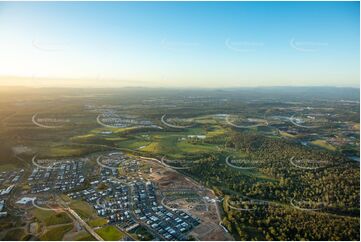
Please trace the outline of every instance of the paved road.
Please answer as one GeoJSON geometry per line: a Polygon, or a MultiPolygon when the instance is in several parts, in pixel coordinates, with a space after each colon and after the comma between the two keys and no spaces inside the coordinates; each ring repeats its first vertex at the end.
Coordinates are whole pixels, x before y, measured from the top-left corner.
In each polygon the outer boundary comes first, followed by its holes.
{"type": "Polygon", "coordinates": [[[118,225],[115,225],[120,231],[127,235],[127,236],[135,241],[138,241],[134,236],[129,233],[124,229],[122,228],[117,224],[118,225]]]}
{"type": "Polygon", "coordinates": [[[65,205],[64,207],[64,201],[60,199],[59,200],[60,204],[63,208],[63,209],[71,214],[79,223],[82,227],[90,233],[93,237],[99,241],[104,241],[104,239],[97,234],[93,229],[93,228],[88,225],[74,210],[67,206],[65,205]]]}
{"type": "Polygon", "coordinates": [[[82,227],[84,227],[93,237],[99,241],[103,241],[105,240],[101,237],[87,224],[74,210],[70,208],[65,208],[65,210],[69,212],[79,223],[82,227]]]}
{"type": "MultiPolygon", "coordinates": [[[[161,238],[163,240],[167,240],[163,235],[159,233],[150,226],[142,221],[143,220],[138,219],[138,218],[134,211],[134,205],[135,207],[133,200],[130,201],[132,202],[130,202],[133,209],[131,209],[131,213],[133,218],[135,219],[137,223],[144,227],[148,228],[149,232],[155,237],[153,238],[161,238]]],[[[130,186],[130,193],[132,197],[134,193],[134,192],[133,188],[134,187],[130,186]]]]}

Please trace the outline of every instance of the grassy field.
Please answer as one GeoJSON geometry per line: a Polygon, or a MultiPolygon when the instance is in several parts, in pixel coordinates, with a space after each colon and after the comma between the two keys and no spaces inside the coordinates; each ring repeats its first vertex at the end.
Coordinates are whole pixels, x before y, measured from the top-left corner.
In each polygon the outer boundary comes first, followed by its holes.
{"type": "Polygon", "coordinates": [[[185,132],[160,132],[152,134],[150,136],[151,143],[140,149],[141,151],[161,156],[165,155],[171,159],[181,159],[187,157],[187,156],[198,155],[201,153],[207,153],[217,151],[216,145],[198,143],[194,144],[186,141],[187,135],[202,135],[207,133],[202,129],[197,129],[191,129],[185,132]]]}
{"type": "Polygon", "coordinates": [[[83,218],[84,219],[88,219],[92,218],[95,214],[95,212],[93,208],[87,203],[83,201],[77,200],[73,200],[70,204],[69,206],[75,211],[79,214],[79,216],[83,218]]]}
{"type": "Polygon", "coordinates": [[[110,141],[121,141],[128,140],[126,138],[122,137],[108,137],[110,138],[105,138],[105,140],[110,141]]]}
{"type": "Polygon", "coordinates": [[[64,212],[57,213],[53,211],[47,211],[36,208],[36,209],[33,210],[33,214],[36,218],[47,226],[52,225],[62,224],[69,223],[72,221],[66,213],[64,212]]]}
{"type": "Polygon", "coordinates": [[[68,224],[66,225],[58,226],[50,228],[47,232],[40,237],[41,240],[52,241],[57,241],[62,240],[63,236],[74,227],[73,226],[72,224],[68,224]]]}
{"type": "Polygon", "coordinates": [[[109,241],[117,241],[122,239],[125,235],[114,226],[106,226],[104,227],[97,230],[96,229],[96,233],[100,235],[104,240],[109,241]]]}
{"type": "Polygon", "coordinates": [[[42,142],[35,142],[31,145],[33,145],[37,147],[37,152],[39,155],[39,157],[50,158],[55,158],[70,157],[74,156],[75,157],[84,156],[91,153],[95,152],[99,150],[99,147],[88,145],[83,145],[71,144],[55,142],[50,142],[46,143],[42,142]]]}
{"type": "Polygon", "coordinates": [[[279,133],[282,137],[291,138],[296,138],[297,136],[286,132],[284,131],[279,131],[279,133]]]}
{"type": "Polygon", "coordinates": [[[314,145],[318,146],[322,148],[324,148],[328,150],[335,151],[336,149],[336,147],[335,147],[323,140],[313,140],[315,141],[310,142],[314,145]]]}
{"type": "Polygon", "coordinates": [[[120,142],[117,142],[117,146],[129,149],[138,149],[142,147],[146,146],[150,144],[150,142],[145,140],[131,139],[123,141],[120,142]]]}
{"type": "Polygon", "coordinates": [[[106,224],[107,224],[107,220],[103,218],[99,218],[101,217],[97,218],[96,218],[89,221],[88,224],[92,227],[100,227],[106,224]]]}
{"type": "Polygon", "coordinates": [[[7,232],[3,239],[5,241],[18,241],[23,239],[26,234],[25,235],[25,230],[21,228],[17,228],[12,230],[11,230],[7,232]]]}
{"type": "Polygon", "coordinates": [[[88,134],[75,136],[70,138],[71,141],[78,142],[84,142],[89,140],[97,136],[95,135],[97,134],[91,133],[88,134]]]}
{"type": "Polygon", "coordinates": [[[75,156],[79,156],[85,153],[87,149],[83,147],[64,146],[57,146],[55,147],[51,147],[49,151],[49,153],[51,156],[52,157],[64,157],[75,156]]]}
{"type": "Polygon", "coordinates": [[[207,131],[207,137],[212,138],[212,137],[223,136],[226,134],[227,130],[220,126],[214,126],[214,129],[207,131]]]}
{"type": "Polygon", "coordinates": [[[91,142],[98,139],[104,138],[105,140],[114,141],[126,140],[126,138],[122,137],[119,136],[122,134],[116,131],[120,131],[116,129],[104,128],[97,128],[92,130],[91,130],[87,133],[75,136],[70,138],[70,141],[84,143],[91,142]],[[102,132],[108,132],[110,131],[112,133],[106,134],[102,132]]]}
{"type": "Polygon", "coordinates": [[[95,241],[96,239],[86,231],[82,230],[84,231],[80,231],[74,239],[76,241],[95,241]]]}
{"type": "Polygon", "coordinates": [[[17,168],[14,164],[4,164],[0,165],[0,170],[1,172],[6,171],[11,171],[17,168]]]}
{"type": "Polygon", "coordinates": [[[355,123],[357,124],[354,124],[352,128],[357,131],[360,131],[360,123],[355,123]]]}
{"type": "MultiPolygon", "coordinates": [[[[91,142],[96,141],[96,143],[102,140],[113,143],[116,147],[133,150],[137,150],[154,155],[162,156],[167,155],[171,159],[180,159],[194,155],[198,155],[201,153],[207,153],[217,151],[216,145],[202,144],[202,142],[194,144],[181,139],[186,139],[188,135],[205,135],[210,138],[225,136],[226,129],[212,121],[207,127],[197,127],[181,130],[180,132],[172,131],[154,131],[144,132],[144,131],[132,134],[124,133],[132,129],[122,129],[100,128],[94,129],[85,134],[75,136],[70,140],[80,142],[91,142]],[[103,135],[102,131],[111,131],[111,134],[103,135]]],[[[78,152],[75,150],[69,150],[68,152],[78,152]]],[[[206,121],[206,119],[196,120],[198,121],[206,121]]],[[[53,150],[52,153],[56,153],[58,152],[53,150]]]]}
{"type": "Polygon", "coordinates": [[[201,116],[194,118],[194,122],[200,124],[216,124],[220,121],[218,120],[211,115],[203,115],[205,116],[201,116]]]}

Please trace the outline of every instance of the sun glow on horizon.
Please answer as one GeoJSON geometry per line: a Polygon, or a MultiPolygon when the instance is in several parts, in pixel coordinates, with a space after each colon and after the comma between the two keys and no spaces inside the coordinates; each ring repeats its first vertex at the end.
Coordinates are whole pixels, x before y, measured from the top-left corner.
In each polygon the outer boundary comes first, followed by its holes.
{"type": "Polygon", "coordinates": [[[344,86],[359,87],[359,2],[302,2],[286,3],[247,2],[199,3],[191,2],[153,3],[129,2],[107,3],[3,3],[0,7],[0,85],[51,86],[119,87],[126,86],[185,87],[292,86],[344,86]]]}

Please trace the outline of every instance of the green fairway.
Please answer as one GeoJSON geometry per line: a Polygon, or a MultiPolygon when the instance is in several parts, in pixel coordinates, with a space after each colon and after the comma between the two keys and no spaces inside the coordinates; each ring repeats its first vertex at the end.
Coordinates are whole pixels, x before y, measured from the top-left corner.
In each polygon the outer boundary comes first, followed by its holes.
{"type": "Polygon", "coordinates": [[[315,140],[311,142],[313,144],[322,148],[324,148],[328,150],[335,151],[336,149],[337,148],[332,145],[328,143],[324,140],[315,140]]]}
{"type": "Polygon", "coordinates": [[[217,151],[217,147],[215,145],[207,144],[193,144],[186,141],[181,141],[177,143],[177,147],[181,153],[201,153],[212,152],[217,151]]]}
{"type": "Polygon", "coordinates": [[[90,140],[95,137],[96,137],[96,134],[90,133],[88,134],[75,136],[69,139],[72,141],[79,142],[84,142],[90,140]]]}
{"type": "MultiPolygon", "coordinates": [[[[181,159],[196,155],[200,155],[204,153],[214,152],[218,151],[217,145],[208,143],[201,139],[196,142],[192,141],[189,137],[194,136],[201,135],[211,139],[223,137],[227,131],[221,125],[216,124],[215,120],[211,119],[212,122],[206,122],[208,117],[201,117],[198,121],[208,125],[205,127],[196,127],[185,129],[180,132],[171,131],[157,131],[153,130],[146,132],[142,131],[128,134],[124,132],[135,129],[131,128],[127,128],[111,129],[99,128],[91,130],[88,134],[73,137],[71,140],[81,142],[88,142],[98,140],[105,140],[109,142],[113,142],[114,146],[121,148],[132,150],[136,150],[157,156],[166,156],[172,159],[181,159]],[[105,138],[101,133],[105,131],[112,131],[105,138]]],[[[57,148],[51,152],[56,154],[57,148]]],[[[76,152],[76,150],[68,150],[68,152],[76,152]]]]}
{"type": "Polygon", "coordinates": [[[133,139],[128,139],[130,140],[123,141],[116,143],[117,147],[120,147],[130,149],[142,149],[140,148],[145,147],[151,143],[149,141],[133,139]]]}
{"type": "MultiPolygon", "coordinates": [[[[180,159],[188,157],[194,155],[199,155],[205,153],[214,152],[218,150],[217,146],[213,144],[208,144],[201,140],[195,143],[191,142],[189,139],[189,135],[206,135],[207,133],[204,129],[198,128],[193,128],[195,129],[190,129],[183,132],[159,132],[150,134],[150,140],[151,142],[147,144],[139,150],[150,154],[162,156],[166,156],[171,159],[180,159]]],[[[217,135],[223,133],[223,131],[212,131],[215,132],[211,135],[217,135]]],[[[137,143],[137,145],[145,144],[143,143],[137,143]]]]}

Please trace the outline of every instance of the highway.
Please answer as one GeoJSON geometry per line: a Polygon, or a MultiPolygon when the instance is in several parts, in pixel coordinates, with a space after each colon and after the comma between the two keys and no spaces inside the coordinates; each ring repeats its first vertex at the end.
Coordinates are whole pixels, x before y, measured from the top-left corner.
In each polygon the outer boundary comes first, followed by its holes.
{"type": "Polygon", "coordinates": [[[64,205],[64,201],[58,197],[59,204],[63,207],[63,209],[71,214],[79,223],[82,227],[90,233],[93,237],[99,241],[104,241],[104,239],[97,234],[93,229],[93,228],[88,225],[75,211],[66,205],[64,205]]]}
{"type": "Polygon", "coordinates": [[[93,237],[99,241],[104,241],[103,238],[102,238],[87,224],[73,209],[69,208],[63,208],[67,211],[78,221],[80,225],[88,231],[93,237]]]}

